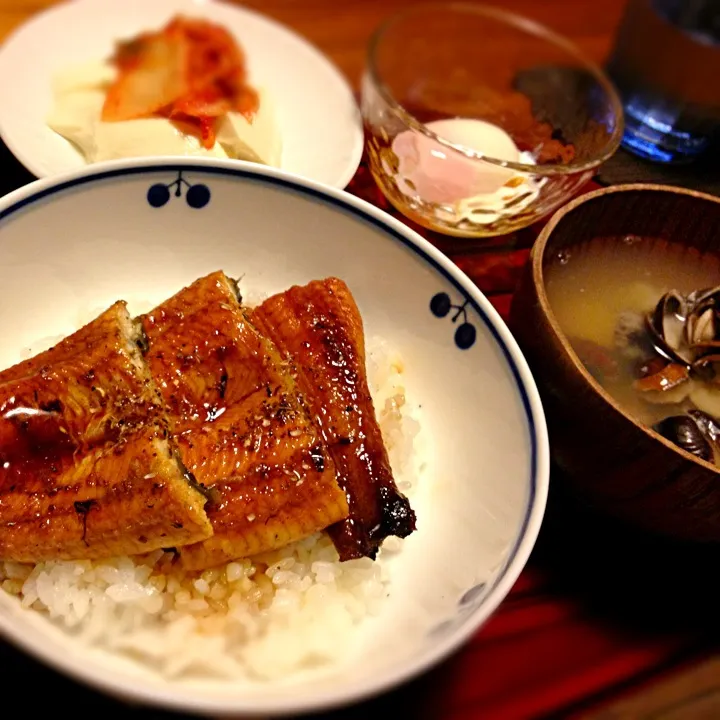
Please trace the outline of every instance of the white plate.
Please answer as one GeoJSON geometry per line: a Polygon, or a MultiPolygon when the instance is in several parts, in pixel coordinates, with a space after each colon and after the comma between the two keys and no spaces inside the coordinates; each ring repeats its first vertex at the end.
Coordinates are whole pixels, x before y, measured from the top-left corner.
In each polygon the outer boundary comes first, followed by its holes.
{"type": "Polygon", "coordinates": [[[345,188],[356,171],[362,154],[363,136],[361,119],[351,90],[346,81],[328,59],[301,37],[274,21],[242,7],[212,0],[70,0],[33,17],[6,40],[0,52],[0,135],[13,153],[35,176],[44,177],[78,169],[87,164],[82,156],[70,143],[49,129],[45,123],[51,104],[51,80],[56,72],[74,64],[106,58],[113,51],[115,40],[160,27],[176,13],[205,17],[224,25],[235,35],[246,51],[250,76],[254,84],[266,86],[276,103],[283,144],[282,169],[334,187],[345,188]]]}
{"type": "Polygon", "coordinates": [[[118,298],[128,300],[131,311],[142,312],[201,275],[220,268],[241,279],[241,289],[254,297],[334,274],[346,281],[359,304],[368,338],[382,337],[404,357],[407,397],[421,406],[416,460],[428,463],[412,497],[418,528],[390,563],[390,586],[380,614],[360,625],[342,662],[289,680],[270,684],[189,678],[169,681],[131,661],[85,645],[0,591],[0,631],[22,648],[70,676],[127,699],[209,715],[272,715],[329,708],[374,694],[429,668],[469,638],[507,595],[530,554],[542,520],[548,487],[548,444],[542,407],[531,374],[510,332],[486,298],[455,265],[407,226],[355,197],[260,166],[229,161],[165,160],[113,163],[26,186],[0,200],[0,325],[3,329],[0,368],[16,362],[26,348],[41,349],[47,338],[67,333],[118,298]],[[158,192],[158,187],[173,185],[182,171],[180,194],[158,192]],[[199,209],[189,204],[200,196],[209,201],[199,209]],[[205,186],[189,197],[188,186],[205,186]]]}

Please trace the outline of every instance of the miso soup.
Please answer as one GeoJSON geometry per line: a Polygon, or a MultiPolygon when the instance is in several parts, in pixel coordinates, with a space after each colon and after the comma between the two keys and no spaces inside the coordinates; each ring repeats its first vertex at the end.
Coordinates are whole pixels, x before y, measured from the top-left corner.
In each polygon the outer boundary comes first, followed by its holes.
{"type": "Polygon", "coordinates": [[[625,411],[639,421],[653,427],[666,437],[696,455],[720,464],[720,259],[680,245],[657,240],[629,236],[622,238],[600,238],[558,253],[544,268],[546,292],[553,312],[576,354],[591,374],[625,411]]]}

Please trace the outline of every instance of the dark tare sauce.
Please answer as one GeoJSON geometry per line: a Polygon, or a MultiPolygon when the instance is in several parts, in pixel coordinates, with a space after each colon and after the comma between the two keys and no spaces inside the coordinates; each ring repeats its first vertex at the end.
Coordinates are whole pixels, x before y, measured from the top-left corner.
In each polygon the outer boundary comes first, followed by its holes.
{"type": "Polygon", "coordinates": [[[5,411],[0,421],[0,490],[6,490],[21,478],[26,488],[31,477],[39,486],[55,485],[57,476],[72,463],[77,447],[70,434],[61,414],[49,410],[21,407],[15,407],[5,411]]]}

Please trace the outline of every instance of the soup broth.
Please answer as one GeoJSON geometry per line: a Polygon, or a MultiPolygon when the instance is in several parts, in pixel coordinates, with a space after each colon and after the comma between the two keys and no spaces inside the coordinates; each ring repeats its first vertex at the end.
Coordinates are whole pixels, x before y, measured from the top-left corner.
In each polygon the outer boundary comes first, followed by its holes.
{"type": "Polygon", "coordinates": [[[720,293],[701,292],[720,286],[720,259],[677,244],[631,236],[623,238],[600,238],[558,253],[544,268],[546,290],[553,313],[576,354],[591,374],[625,411],[639,421],[653,427],[684,448],[706,459],[720,461],[720,293]]]}

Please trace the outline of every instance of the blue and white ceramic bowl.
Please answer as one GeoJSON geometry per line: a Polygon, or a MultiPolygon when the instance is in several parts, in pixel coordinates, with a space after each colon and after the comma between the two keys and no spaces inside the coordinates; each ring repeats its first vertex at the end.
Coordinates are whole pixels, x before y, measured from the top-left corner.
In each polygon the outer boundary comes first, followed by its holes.
{"type": "Polygon", "coordinates": [[[351,195],[261,167],[219,161],[165,159],[106,165],[31,184],[0,200],[0,325],[3,329],[0,365],[5,367],[70,332],[117,299],[127,299],[131,311],[142,312],[202,275],[221,268],[236,278],[249,298],[259,298],[295,284],[332,275],[342,278],[354,294],[363,315],[372,365],[378,337],[402,358],[404,386],[420,425],[413,452],[419,475],[411,497],[418,517],[418,530],[393,557],[385,559],[389,587],[378,614],[361,622],[343,660],[281,681],[238,681],[189,676],[169,679],[131,659],[89,645],[36,611],[22,609],[16,597],[0,593],[0,630],[12,642],[62,672],[125,699],[214,716],[294,713],[340,705],[384,690],[429,668],[468,640],[504,599],[526,562],[540,529],[548,487],[548,444],[541,402],[526,362],[499,315],[468,278],[430,244],[396,220],[351,195]]]}

